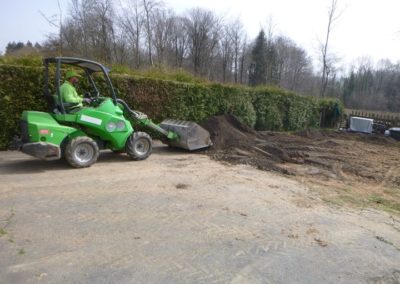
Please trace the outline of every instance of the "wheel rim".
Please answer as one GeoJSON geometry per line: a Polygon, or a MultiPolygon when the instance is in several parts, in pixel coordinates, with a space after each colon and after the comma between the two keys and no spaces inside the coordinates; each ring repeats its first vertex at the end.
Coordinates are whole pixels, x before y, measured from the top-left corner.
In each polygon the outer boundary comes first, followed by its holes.
{"type": "Polygon", "coordinates": [[[135,152],[140,155],[144,155],[148,152],[150,148],[150,144],[148,140],[146,139],[139,139],[135,145],[135,152]]]}
{"type": "Polygon", "coordinates": [[[93,158],[94,154],[94,150],[92,146],[86,143],[82,143],[78,145],[77,146],[74,152],[74,157],[78,162],[83,164],[88,162],[93,158]]]}

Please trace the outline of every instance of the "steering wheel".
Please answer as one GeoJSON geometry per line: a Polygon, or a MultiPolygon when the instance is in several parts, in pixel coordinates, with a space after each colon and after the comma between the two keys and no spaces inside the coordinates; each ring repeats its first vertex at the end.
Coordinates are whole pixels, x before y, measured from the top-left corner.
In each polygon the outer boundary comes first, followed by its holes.
{"type": "Polygon", "coordinates": [[[84,94],[84,98],[89,100],[90,101],[86,102],[87,105],[94,106],[98,105],[101,101],[99,98],[100,98],[100,95],[98,91],[94,90],[95,91],[89,91],[84,94]]]}
{"type": "Polygon", "coordinates": [[[89,98],[93,100],[97,99],[100,95],[98,91],[94,90],[95,91],[90,91],[85,93],[84,96],[85,98],[89,98]]]}

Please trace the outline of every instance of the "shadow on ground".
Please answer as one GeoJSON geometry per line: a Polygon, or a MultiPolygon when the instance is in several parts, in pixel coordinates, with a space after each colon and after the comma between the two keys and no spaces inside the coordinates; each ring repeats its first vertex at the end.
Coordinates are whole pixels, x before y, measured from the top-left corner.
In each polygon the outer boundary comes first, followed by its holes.
{"type": "MultiPolygon", "coordinates": [[[[0,163],[0,175],[17,174],[30,174],[41,173],[51,171],[68,170],[66,169],[75,170],[79,170],[69,166],[67,162],[63,159],[54,161],[46,161],[34,158],[26,155],[26,159],[19,158],[15,160],[9,160],[5,162],[0,163]]],[[[108,150],[102,150],[96,164],[110,163],[118,163],[135,162],[139,163],[142,161],[134,161],[129,158],[126,153],[122,153],[118,154],[112,152],[108,150]]],[[[181,149],[173,148],[161,145],[157,143],[153,148],[153,153],[164,156],[173,155],[187,155],[188,151],[181,149]]]]}

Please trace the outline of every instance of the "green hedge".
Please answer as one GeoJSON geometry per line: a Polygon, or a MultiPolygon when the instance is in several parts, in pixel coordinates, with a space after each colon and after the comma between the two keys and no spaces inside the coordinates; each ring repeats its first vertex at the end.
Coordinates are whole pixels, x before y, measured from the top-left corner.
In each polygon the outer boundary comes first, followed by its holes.
{"type": "MultiPolygon", "coordinates": [[[[263,88],[255,90],[255,100],[256,116],[257,118],[255,128],[258,130],[273,130],[277,131],[284,130],[289,130],[293,131],[308,128],[318,127],[320,119],[320,107],[321,101],[313,97],[305,97],[286,92],[280,89],[273,89],[263,88]]],[[[325,100],[324,103],[329,105],[330,103],[325,100]]]]}
{"type": "MultiPolygon", "coordinates": [[[[114,74],[110,77],[121,98],[125,100],[130,106],[149,115],[154,121],[158,122],[165,118],[173,118],[200,122],[210,116],[226,113],[234,114],[246,124],[259,130],[299,130],[311,127],[318,127],[321,121],[327,126],[336,122],[331,119],[340,119],[334,115],[336,100],[320,100],[310,97],[299,96],[280,89],[271,87],[255,88],[199,83],[194,84],[131,76],[119,74],[114,74]]],[[[13,136],[18,134],[18,121],[23,110],[33,110],[46,111],[46,105],[43,94],[43,68],[36,66],[32,67],[19,65],[17,66],[5,64],[0,61],[0,120],[2,126],[0,132],[0,149],[6,149],[13,136]]],[[[104,82],[100,82],[102,93],[106,92],[104,82]]],[[[85,86],[80,86],[79,90],[83,91],[85,86]]]]}
{"type": "Polygon", "coordinates": [[[43,87],[42,77],[43,69],[35,67],[17,67],[0,65],[0,120],[1,124],[0,131],[0,149],[5,150],[12,139],[14,135],[18,134],[18,122],[23,110],[46,110],[46,105],[43,94],[43,87]]]}

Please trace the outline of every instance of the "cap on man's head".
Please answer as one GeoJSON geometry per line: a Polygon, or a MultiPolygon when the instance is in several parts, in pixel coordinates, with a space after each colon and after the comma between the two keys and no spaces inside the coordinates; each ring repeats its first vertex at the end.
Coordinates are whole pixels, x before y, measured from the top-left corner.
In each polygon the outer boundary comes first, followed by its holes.
{"type": "Polygon", "coordinates": [[[66,72],[66,79],[69,79],[73,77],[79,78],[81,77],[78,73],[73,70],[70,70],[66,72]]]}

